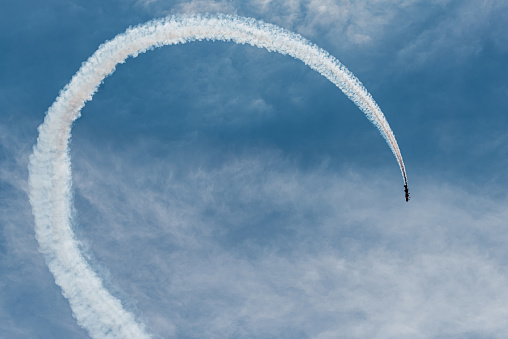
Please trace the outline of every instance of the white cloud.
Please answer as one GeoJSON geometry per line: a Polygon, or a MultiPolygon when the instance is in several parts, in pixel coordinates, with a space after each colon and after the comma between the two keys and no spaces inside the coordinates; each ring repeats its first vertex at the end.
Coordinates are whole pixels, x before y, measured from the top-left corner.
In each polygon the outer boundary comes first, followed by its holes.
{"type": "Polygon", "coordinates": [[[142,149],[114,156],[97,153],[90,159],[85,172],[83,160],[75,159],[77,191],[89,202],[89,210],[99,213],[104,225],[86,225],[85,233],[99,257],[112,269],[114,279],[137,301],[148,327],[156,333],[164,334],[169,327],[176,335],[214,338],[235,337],[396,338],[422,338],[464,336],[474,333],[480,336],[505,337],[508,333],[505,320],[508,315],[503,301],[508,297],[508,274],[506,266],[505,202],[437,183],[413,183],[420,191],[409,204],[403,202],[402,192],[392,190],[384,175],[372,173],[368,175],[335,173],[325,168],[302,172],[276,152],[253,152],[249,157],[233,158],[215,167],[202,167],[183,172],[175,165],[157,162],[144,166],[135,162],[135,154],[144,152],[142,149]],[[112,172],[107,168],[128,169],[112,172]]]}
{"type": "MultiPolygon", "coordinates": [[[[506,243],[508,239],[506,200],[495,201],[488,195],[436,182],[413,182],[415,196],[409,205],[402,201],[402,193],[385,173],[336,173],[325,167],[302,172],[278,152],[250,152],[249,156],[230,158],[225,163],[190,167],[178,156],[143,164],[136,160],[152,144],[115,154],[102,147],[98,150],[80,140],[81,157],[74,159],[76,198],[82,235],[100,261],[110,269],[112,282],[123,290],[124,300],[139,312],[150,330],[156,334],[165,335],[218,338],[230,337],[331,338],[442,338],[473,335],[480,337],[505,337],[508,333],[505,321],[508,312],[504,302],[508,297],[508,279],[506,243]]],[[[38,277],[39,289],[52,287],[51,293],[59,294],[36,251],[32,233],[19,226],[31,218],[27,201],[20,203],[22,198],[12,201],[2,219],[11,257],[37,261],[12,277],[38,277]]],[[[65,300],[60,296],[58,312],[63,313],[62,328],[72,321],[65,300]]],[[[1,308],[7,322],[3,322],[5,330],[15,334],[19,325],[1,308]]],[[[24,184],[12,176],[11,185],[23,190],[24,184]]],[[[22,166],[25,152],[19,151],[18,166],[22,166]]],[[[206,157],[214,157],[214,152],[205,152],[203,164],[208,163],[206,157]]],[[[75,326],[67,330],[82,335],[75,326]]],[[[5,170],[2,180],[10,178],[5,170]]]]}
{"type": "Polygon", "coordinates": [[[290,0],[218,1],[196,0],[188,2],[167,2],[160,0],[148,6],[148,10],[158,15],[181,12],[222,12],[254,17],[297,32],[333,53],[340,51],[339,58],[349,53],[356,54],[374,51],[378,54],[389,53],[397,62],[393,64],[404,69],[419,67],[433,62],[438,58],[449,57],[455,61],[466,60],[481,52],[487,40],[494,42],[497,47],[503,49],[508,39],[508,35],[503,28],[508,9],[506,2],[501,0],[480,1],[426,0],[361,0],[357,1],[343,0],[290,0]]]}
{"type": "Polygon", "coordinates": [[[177,13],[220,13],[235,14],[236,12],[234,5],[229,1],[221,0],[223,1],[194,0],[187,2],[183,2],[176,5],[172,11],[172,12],[177,13]]]}

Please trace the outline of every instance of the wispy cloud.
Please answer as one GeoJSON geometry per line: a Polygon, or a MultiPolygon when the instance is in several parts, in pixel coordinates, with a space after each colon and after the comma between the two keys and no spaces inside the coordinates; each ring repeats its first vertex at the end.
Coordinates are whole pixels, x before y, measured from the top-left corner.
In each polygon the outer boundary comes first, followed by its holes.
{"type": "Polygon", "coordinates": [[[502,1],[493,0],[480,2],[476,1],[467,1],[463,2],[447,1],[437,4],[419,19],[417,10],[422,6],[415,6],[411,11],[410,17],[415,18],[415,24],[430,23],[419,28],[411,29],[410,22],[406,20],[405,24],[412,36],[399,52],[398,58],[406,64],[412,64],[418,66],[423,64],[435,62],[436,58],[451,57],[457,62],[473,58],[483,51],[487,44],[495,43],[498,48],[503,48],[501,41],[507,42],[508,34],[500,28],[508,13],[508,5],[502,1]]]}
{"type": "MultiPolygon", "coordinates": [[[[462,336],[503,337],[508,333],[505,320],[508,315],[503,301],[508,297],[508,273],[506,269],[506,199],[495,201],[488,193],[473,192],[437,181],[415,182],[417,193],[409,204],[403,203],[401,190],[392,190],[398,181],[386,180],[386,173],[367,170],[362,173],[335,172],[324,165],[310,170],[298,169],[290,158],[277,151],[252,150],[244,155],[231,156],[221,163],[213,161],[216,152],[189,145],[168,156],[172,161],[157,159],[147,164],[136,160],[155,146],[152,142],[121,152],[115,152],[82,140],[76,140],[80,156],[74,159],[76,203],[81,236],[99,261],[109,269],[112,280],[154,334],[198,337],[365,338],[417,338],[462,336]],[[202,160],[193,159],[193,150],[202,160]]],[[[3,209],[2,222],[11,265],[22,264],[25,269],[12,271],[2,262],[3,275],[16,281],[16,287],[4,279],[0,298],[3,330],[21,336],[35,336],[29,328],[21,334],[19,321],[12,312],[13,297],[32,289],[35,296],[52,294],[60,299],[37,300],[37,308],[52,307],[44,320],[67,335],[85,336],[74,324],[68,306],[46,269],[37,251],[31,228],[31,215],[22,180],[11,180],[11,186],[19,190],[18,197],[3,209]]],[[[17,162],[11,162],[9,173],[19,173],[26,165],[26,152],[20,150],[17,162]]]]}
{"type": "Polygon", "coordinates": [[[127,293],[138,301],[148,327],[160,334],[171,328],[175,335],[212,338],[231,337],[403,338],[422,338],[472,334],[501,337],[508,333],[504,320],[508,314],[502,302],[508,297],[505,246],[508,234],[503,226],[507,213],[503,207],[507,203],[434,182],[421,187],[418,196],[409,205],[402,201],[402,193],[386,197],[392,182],[383,182],[383,175],[372,173],[368,175],[336,173],[325,168],[301,171],[279,153],[254,151],[245,157],[232,157],[224,163],[181,172],[176,165],[160,162],[145,165],[137,163],[133,154],[102,155],[94,152],[92,158],[75,161],[77,194],[89,204],[81,217],[92,247],[111,269],[113,276],[127,293]],[[90,214],[100,215],[104,225],[89,225],[87,219],[90,214]],[[114,198],[104,198],[114,193],[114,198]]]}
{"type": "MultiPolygon", "coordinates": [[[[177,150],[153,159],[145,155],[170,148],[144,139],[127,152],[117,151],[77,138],[71,149],[80,150],[73,162],[78,233],[98,261],[118,297],[146,323],[149,331],[165,336],[212,337],[351,338],[506,337],[507,260],[506,197],[502,187],[455,187],[443,181],[441,173],[426,173],[426,178],[414,176],[414,200],[405,205],[398,177],[368,169],[356,174],[320,167],[301,169],[283,152],[251,150],[235,155],[229,150],[212,150],[191,140],[174,146],[177,150]]],[[[144,0],[145,9],[157,16],[173,12],[218,10],[256,17],[297,30],[340,56],[348,51],[397,54],[396,66],[417,67],[447,58],[460,61],[482,52],[485,42],[503,51],[508,37],[502,23],[507,11],[504,1],[433,1],[263,1],[244,3],[229,1],[180,3],[144,0]]],[[[0,331],[11,337],[86,337],[86,333],[76,325],[69,307],[37,251],[31,210],[26,196],[27,160],[36,135],[35,124],[14,129],[0,126],[1,157],[0,180],[0,237],[1,257],[0,331]]],[[[261,97],[242,99],[236,92],[234,100],[251,105],[254,114],[273,114],[261,97]]],[[[504,138],[488,143],[490,132],[470,152],[501,148],[504,138]]],[[[230,124],[251,122],[243,117],[230,124]]],[[[213,104],[219,106],[225,102],[217,99],[213,104]]],[[[210,122],[218,118],[210,112],[210,122]]]]}
{"type": "Polygon", "coordinates": [[[396,56],[397,67],[414,68],[435,62],[437,58],[449,57],[455,60],[467,60],[483,50],[485,43],[495,43],[498,48],[504,48],[508,37],[503,25],[508,12],[508,5],[502,0],[470,1],[438,0],[378,0],[374,1],[324,0],[301,0],[281,1],[277,0],[233,1],[217,1],[197,0],[186,2],[169,3],[155,0],[150,0],[150,5],[145,9],[159,15],[178,12],[223,12],[255,17],[297,32],[325,47],[332,52],[341,51],[339,56],[355,52],[375,51],[376,54],[389,53],[396,56]]]}
{"type": "Polygon", "coordinates": [[[173,13],[217,13],[236,14],[236,10],[234,5],[229,1],[221,0],[223,1],[193,0],[192,1],[184,2],[177,4],[172,10],[173,13]]]}

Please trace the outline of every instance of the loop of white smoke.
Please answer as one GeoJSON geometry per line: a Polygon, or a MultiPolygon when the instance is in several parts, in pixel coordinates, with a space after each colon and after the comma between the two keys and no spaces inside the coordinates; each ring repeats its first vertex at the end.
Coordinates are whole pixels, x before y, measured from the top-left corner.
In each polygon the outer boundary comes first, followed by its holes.
{"type": "Polygon", "coordinates": [[[72,123],[80,116],[80,112],[86,101],[90,100],[105,77],[113,72],[117,64],[123,63],[128,56],[134,57],[155,47],[178,44],[199,40],[230,41],[240,44],[247,44],[294,57],[320,73],[340,88],[365,114],[380,131],[398,160],[405,183],[407,182],[402,158],[394,136],[381,110],[359,80],[335,58],[297,34],[286,31],[276,26],[247,18],[225,15],[208,16],[192,15],[177,15],[154,21],[132,28],[103,44],[82,66],[49,109],[43,123],[39,128],[39,138],[30,159],[29,172],[30,199],[35,219],[35,230],[41,253],[45,256],[46,262],[63,294],[69,301],[73,313],[79,325],[85,328],[93,338],[149,338],[144,325],[137,322],[134,316],[123,308],[121,302],[107,291],[100,277],[92,269],[81,252],[71,227],[72,192],[71,187],[71,165],[68,147],[72,123]]]}

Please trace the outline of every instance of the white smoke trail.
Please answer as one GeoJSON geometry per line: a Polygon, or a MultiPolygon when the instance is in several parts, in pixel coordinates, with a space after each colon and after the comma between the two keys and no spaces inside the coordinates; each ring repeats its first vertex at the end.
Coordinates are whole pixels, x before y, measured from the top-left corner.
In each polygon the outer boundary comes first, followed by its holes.
{"type": "Polygon", "coordinates": [[[90,100],[105,77],[113,72],[117,64],[123,63],[128,56],[134,57],[150,49],[167,45],[181,44],[193,41],[210,40],[232,41],[239,44],[247,44],[294,57],[320,73],[340,88],[365,114],[385,138],[399,163],[405,183],[407,183],[403,160],[394,136],[381,110],[359,80],[335,58],[297,34],[286,31],[276,26],[260,22],[253,19],[224,15],[209,16],[189,15],[180,15],[150,22],[130,29],[102,45],[82,66],[49,109],[43,123],[39,128],[39,136],[33,153],[30,158],[29,171],[30,200],[35,218],[36,237],[47,264],[63,294],[68,300],[78,324],[86,329],[93,338],[149,338],[143,324],[138,323],[133,315],[126,311],[119,300],[111,295],[103,285],[101,278],[93,271],[81,252],[71,227],[72,192],[71,187],[71,165],[68,147],[72,123],[80,116],[80,112],[86,101],[90,100]]]}

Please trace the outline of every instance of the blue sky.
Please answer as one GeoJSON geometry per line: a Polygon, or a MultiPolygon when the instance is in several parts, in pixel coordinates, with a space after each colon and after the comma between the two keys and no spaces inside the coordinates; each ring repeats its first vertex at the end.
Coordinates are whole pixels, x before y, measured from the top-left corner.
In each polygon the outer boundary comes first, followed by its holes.
{"type": "Polygon", "coordinates": [[[131,26],[151,19],[182,12],[222,12],[260,19],[299,33],[337,57],[364,83],[384,112],[396,136],[406,164],[412,200],[405,204],[398,165],[383,139],[354,104],[330,82],[295,59],[242,45],[204,42],[161,48],[125,62],[106,80],[74,126],[71,148],[76,219],[75,231],[92,256],[91,261],[110,289],[156,338],[503,338],[507,336],[508,260],[508,220],[505,170],[507,166],[508,52],[508,5],[501,1],[343,1],[337,0],[243,1],[23,1],[0,3],[0,215],[0,338],[87,338],[87,332],[76,324],[70,308],[37,249],[32,212],[27,196],[28,158],[47,109],[80,66],[102,43],[131,26]]]}

